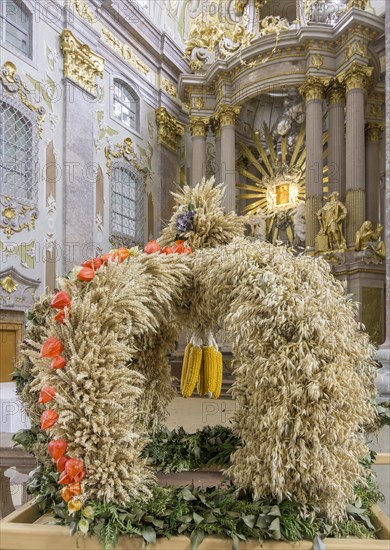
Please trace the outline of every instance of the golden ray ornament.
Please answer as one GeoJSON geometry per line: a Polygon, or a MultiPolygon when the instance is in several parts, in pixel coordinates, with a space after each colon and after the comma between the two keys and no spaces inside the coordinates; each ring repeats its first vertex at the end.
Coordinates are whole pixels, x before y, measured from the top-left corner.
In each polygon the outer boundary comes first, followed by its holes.
{"type": "MultiPolygon", "coordinates": [[[[300,205],[305,199],[305,171],[306,165],[305,126],[303,125],[298,134],[296,142],[292,151],[288,150],[287,136],[281,136],[278,140],[273,139],[268,125],[264,123],[264,129],[262,137],[258,130],[253,133],[254,148],[243,143],[239,143],[241,150],[241,158],[239,164],[239,173],[252,183],[241,183],[236,186],[242,191],[239,195],[241,199],[249,199],[248,204],[242,209],[244,214],[255,215],[261,210],[266,217],[288,212],[300,205]]],[[[328,167],[326,163],[328,152],[326,145],[328,138],[328,133],[324,131],[323,138],[324,154],[323,183],[327,182],[328,167]]]]}

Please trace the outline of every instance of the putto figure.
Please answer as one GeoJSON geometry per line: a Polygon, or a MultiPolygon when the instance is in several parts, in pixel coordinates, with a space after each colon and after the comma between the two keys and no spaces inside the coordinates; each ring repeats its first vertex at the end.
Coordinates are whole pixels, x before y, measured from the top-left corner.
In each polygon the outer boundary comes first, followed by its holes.
{"type": "Polygon", "coordinates": [[[347,209],[339,200],[339,192],[334,192],[328,197],[328,201],[317,213],[317,217],[320,223],[320,230],[316,239],[316,248],[318,252],[335,251],[344,251],[346,248],[346,241],[343,234],[342,222],[347,218],[347,209]]]}

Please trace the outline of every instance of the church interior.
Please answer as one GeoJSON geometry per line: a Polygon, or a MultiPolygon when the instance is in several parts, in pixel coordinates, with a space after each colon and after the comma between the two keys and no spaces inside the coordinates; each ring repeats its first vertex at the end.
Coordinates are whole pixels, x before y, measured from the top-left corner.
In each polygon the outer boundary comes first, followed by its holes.
{"type": "Polygon", "coordinates": [[[136,549],[132,540],[161,544],[161,549],[212,548],[244,548],[282,549],[299,540],[298,549],[330,550],[347,538],[352,548],[387,548],[390,540],[390,178],[390,2],[386,0],[3,0],[0,4],[0,398],[1,549],[38,550],[75,547],[136,549]]]}

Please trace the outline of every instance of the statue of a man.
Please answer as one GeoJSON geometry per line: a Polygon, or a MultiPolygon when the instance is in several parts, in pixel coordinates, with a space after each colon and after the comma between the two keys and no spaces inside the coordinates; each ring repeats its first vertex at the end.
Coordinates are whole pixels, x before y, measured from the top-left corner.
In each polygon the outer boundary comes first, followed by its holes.
{"type": "Polygon", "coordinates": [[[356,235],[355,251],[364,251],[368,249],[372,249],[382,260],[386,257],[385,243],[381,240],[382,225],[378,223],[375,230],[374,230],[372,221],[365,221],[357,232],[356,235]]]}
{"type": "MultiPolygon", "coordinates": [[[[328,197],[328,201],[317,213],[317,217],[320,223],[320,230],[317,237],[327,237],[327,250],[346,250],[346,242],[343,233],[342,224],[347,216],[347,209],[339,200],[339,192],[334,192],[328,197]]],[[[318,251],[322,253],[326,251],[324,246],[320,246],[318,251]]],[[[323,242],[323,239],[319,239],[318,242],[323,242]]]]}

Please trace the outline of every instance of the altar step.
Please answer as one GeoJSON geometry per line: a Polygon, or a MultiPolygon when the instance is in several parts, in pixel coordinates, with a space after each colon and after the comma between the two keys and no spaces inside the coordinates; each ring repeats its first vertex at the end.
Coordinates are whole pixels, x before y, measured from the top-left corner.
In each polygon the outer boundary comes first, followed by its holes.
{"type": "MultiPolygon", "coordinates": [[[[234,380],[234,376],[230,373],[230,365],[232,358],[232,352],[223,352],[223,375],[222,388],[220,398],[223,399],[231,399],[231,396],[228,392],[232,385],[234,380]]],[[[178,355],[176,356],[171,356],[170,360],[171,370],[172,375],[175,379],[174,382],[174,386],[180,396],[180,384],[181,372],[183,360],[183,355],[178,355]]],[[[192,396],[193,397],[198,397],[196,390],[192,396]]]]}

